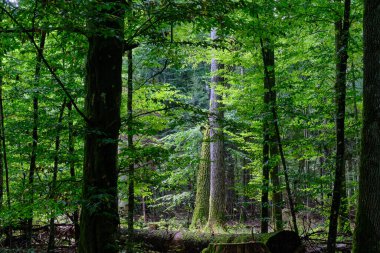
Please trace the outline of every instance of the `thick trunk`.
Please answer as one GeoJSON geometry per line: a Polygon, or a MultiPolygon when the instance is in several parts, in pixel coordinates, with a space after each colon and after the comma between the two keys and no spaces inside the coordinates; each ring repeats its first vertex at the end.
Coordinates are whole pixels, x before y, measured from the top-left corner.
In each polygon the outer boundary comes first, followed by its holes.
{"type": "MultiPolygon", "coordinates": [[[[32,142],[31,158],[30,162],[28,182],[30,190],[29,191],[29,205],[32,205],[34,201],[34,176],[36,168],[37,151],[38,143],[38,93],[35,91],[33,95],[33,119],[32,142]]],[[[33,213],[32,210],[27,220],[26,225],[26,229],[25,231],[27,247],[29,248],[31,247],[32,235],[33,213]]],[[[37,53],[36,65],[35,72],[34,83],[34,87],[37,89],[39,83],[41,70],[42,60],[41,54],[37,53]]],[[[43,49],[44,49],[46,37],[46,32],[42,32],[41,35],[39,49],[42,54],[43,49]]]]}
{"type": "Polygon", "coordinates": [[[350,16],[350,7],[351,3],[350,0],[344,0],[344,15],[343,20],[340,20],[335,23],[336,41],[336,54],[337,58],[336,71],[336,79],[335,88],[336,96],[335,100],[337,108],[336,115],[336,146],[335,175],[333,192],[333,196],[330,214],[329,232],[327,246],[327,252],[331,253],[335,252],[338,218],[339,214],[341,211],[341,202],[343,187],[342,183],[345,179],[345,162],[344,158],[345,150],[345,140],[344,131],[345,111],[346,89],[346,76],[348,53],[348,44],[350,16]]]}
{"type": "Polygon", "coordinates": [[[354,253],[376,253],[380,252],[380,235],[379,231],[380,225],[380,147],[380,48],[380,10],[380,0],[364,0],[364,71],[363,94],[363,121],[362,134],[361,157],[359,187],[359,194],[357,220],[354,244],[354,253]]]}
{"type": "Polygon", "coordinates": [[[210,142],[209,137],[210,131],[208,125],[204,131],[203,140],[201,149],[201,153],[200,162],[197,175],[196,198],[195,203],[195,207],[192,219],[191,228],[195,228],[195,229],[204,227],[207,221],[209,213],[210,184],[210,142]]]}
{"type": "MultiPolygon", "coordinates": [[[[208,222],[207,226],[213,231],[216,232],[224,227],[225,207],[225,180],[224,157],[224,142],[222,121],[223,119],[223,114],[220,102],[222,98],[217,92],[217,86],[223,83],[224,79],[215,72],[223,68],[223,65],[219,64],[215,58],[213,58],[211,64],[211,72],[212,74],[210,94],[210,112],[209,116],[210,136],[210,202],[208,222]]],[[[217,38],[216,33],[216,29],[213,29],[211,33],[211,39],[214,40],[217,38]]]]}
{"type": "Polygon", "coordinates": [[[117,185],[118,170],[117,165],[117,153],[120,122],[120,109],[122,85],[121,73],[122,67],[123,43],[124,1],[118,0],[95,2],[92,6],[91,15],[88,21],[89,29],[92,33],[89,38],[89,48],[87,58],[86,89],[85,109],[88,120],[86,128],[85,143],[83,181],[83,201],[80,219],[80,238],[79,253],[118,253],[117,241],[119,218],[118,214],[117,185]]]}

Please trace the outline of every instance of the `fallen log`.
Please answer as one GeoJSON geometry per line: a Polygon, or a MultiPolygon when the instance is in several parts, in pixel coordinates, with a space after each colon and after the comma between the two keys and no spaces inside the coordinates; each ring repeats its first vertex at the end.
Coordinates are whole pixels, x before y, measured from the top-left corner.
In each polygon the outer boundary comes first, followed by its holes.
{"type": "MultiPolygon", "coordinates": [[[[211,253],[221,252],[225,253],[229,252],[254,253],[268,253],[266,252],[275,253],[302,253],[304,250],[300,239],[294,232],[288,231],[283,231],[275,233],[261,234],[214,234],[184,231],[156,230],[135,230],[133,240],[128,240],[138,244],[145,249],[160,252],[198,253],[207,248],[211,244],[211,251],[204,251],[211,253]],[[253,244],[256,251],[247,251],[246,247],[250,248],[253,244]],[[259,245],[263,245],[266,244],[266,248],[259,245]]],[[[128,241],[127,235],[126,230],[121,230],[121,241],[128,241]]]]}
{"type": "Polygon", "coordinates": [[[208,247],[201,252],[203,253],[270,253],[270,252],[266,245],[262,243],[258,242],[250,242],[246,243],[210,243],[208,247]]]}

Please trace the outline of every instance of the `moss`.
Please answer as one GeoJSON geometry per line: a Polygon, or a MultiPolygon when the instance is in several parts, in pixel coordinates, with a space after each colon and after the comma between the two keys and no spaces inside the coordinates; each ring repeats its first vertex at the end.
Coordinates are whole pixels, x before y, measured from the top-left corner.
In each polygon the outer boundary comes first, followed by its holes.
{"type": "Polygon", "coordinates": [[[201,158],[197,178],[197,190],[196,195],[195,208],[193,213],[192,222],[190,228],[193,229],[199,229],[203,227],[206,223],[208,218],[209,212],[210,183],[210,148],[209,133],[210,131],[208,127],[204,130],[204,134],[203,141],[201,151],[201,158]]]}

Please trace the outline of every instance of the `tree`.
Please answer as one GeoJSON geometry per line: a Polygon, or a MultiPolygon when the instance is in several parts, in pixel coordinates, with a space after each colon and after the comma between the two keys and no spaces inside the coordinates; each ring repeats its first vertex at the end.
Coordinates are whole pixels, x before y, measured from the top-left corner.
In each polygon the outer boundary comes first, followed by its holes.
{"type": "Polygon", "coordinates": [[[210,187],[210,142],[209,137],[210,135],[210,131],[208,125],[203,132],[203,140],[201,149],[200,160],[197,176],[196,195],[195,206],[192,219],[191,228],[202,228],[206,224],[209,214],[209,209],[210,187]]]}
{"type": "MultiPolygon", "coordinates": [[[[32,142],[32,146],[30,160],[29,174],[28,181],[30,189],[29,204],[32,205],[34,201],[34,185],[33,187],[35,173],[36,169],[37,153],[38,143],[38,128],[39,122],[38,118],[39,114],[38,97],[38,85],[40,81],[40,77],[42,64],[42,54],[45,46],[46,36],[46,32],[42,32],[41,34],[39,47],[36,58],[36,63],[34,81],[34,85],[35,91],[33,95],[33,119],[32,142]]],[[[26,237],[27,247],[29,248],[31,247],[32,237],[33,215],[33,211],[32,209],[26,222],[25,233],[26,237]]]]}
{"type": "MultiPolygon", "coordinates": [[[[211,71],[212,77],[211,81],[210,94],[209,124],[210,128],[210,202],[208,222],[206,226],[212,231],[215,232],[220,231],[224,227],[225,199],[225,180],[224,157],[224,142],[222,121],[223,117],[223,112],[221,106],[221,100],[222,98],[218,91],[217,87],[223,83],[223,79],[218,72],[224,67],[217,62],[217,58],[213,58],[211,64],[211,71]]],[[[211,39],[213,40],[217,39],[217,33],[216,28],[213,28],[211,32],[211,39]]]]}
{"type": "Polygon", "coordinates": [[[90,31],[86,71],[86,92],[85,109],[87,120],[85,140],[83,196],[80,225],[80,239],[79,252],[86,253],[104,252],[105,253],[118,252],[117,238],[119,221],[117,199],[117,178],[118,174],[117,163],[117,152],[120,123],[120,111],[122,79],[121,78],[123,47],[124,0],[109,0],[90,4],[88,27],[90,31]]]}
{"type": "Polygon", "coordinates": [[[342,191],[346,189],[342,187],[345,180],[345,124],[346,98],[346,89],[348,50],[349,29],[350,23],[350,10],[351,0],[344,0],[344,18],[335,22],[336,42],[336,55],[337,59],[336,68],[336,81],[335,85],[336,99],[336,144],[336,162],[334,186],[332,203],[331,207],[327,251],[330,253],[334,253],[336,241],[338,216],[341,212],[341,201],[342,191]]]}
{"type": "Polygon", "coordinates": [[[380,235],[379,231],[380,217],[379,207],[380,199],[380,148],[380,109],[379,105],[380,91],[380,31],[378,28],[380,25],[380,0],[364,0],[364,17],[363,21],[364,33],[364,69],[363,92],[363,114],[362,141],[360,157],[360,168],[359,191],[358,208],[356,225],[354,243],[354,253],[375,253],[380,252],[380,235]]]}

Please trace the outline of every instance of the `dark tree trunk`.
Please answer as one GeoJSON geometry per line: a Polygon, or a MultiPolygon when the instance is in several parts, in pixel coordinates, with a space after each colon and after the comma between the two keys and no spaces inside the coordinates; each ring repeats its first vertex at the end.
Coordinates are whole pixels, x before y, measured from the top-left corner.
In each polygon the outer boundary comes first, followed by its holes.
{"type": "MultiPolygon", "coordinates": [[[[222,77],[215,72],[223,68],[223,65],[219,64],[214,57],[211,64],[212,81],[210,92],[209,127],[210,125],[210,202],[208,222],[207,226],[213,231],[216,232],[219,230],[224,229],[225,209],[225,179],[224,156],[224,141],[222,121],[223,121],[223,113],[220,102],[222,97],[217,92],[217,86],[222,84],[224,81],[222,77]]],[[[211,30],[211,39],[213,40],[217,39],[216,29],[211,30]]]]}
{"type": "Polygon", "coordinates": [[[362,136],[360,173],[359,186],[359,194],[357,220],[354,243],[354,253],[376,253],[380,252],[380,235],[379,231],[380,225],[380,148],[380,70],[380,10],[380,0],[364,0],[364,71],[363,94],[363,119],[362,136]]]}
{"type": "Polygon", "coordinates": [[[6,191],[7,203],[8,208],[12,207],[11,206],[11,200],[9,182],[9,172],[7,156],[6,147],[5,129],[4,122],[4,117],[3,96],[3,83],[2,76],[0,76],[0,122],[1,144],[0,144],[2,147],[1,152],[2,150],[2,157],[0,157],[1,160],[2,158],[3,166],[3,167],[5,171],[5,187],[6,191]]]}
{"type": "Polygon", "coordinates": [[[91,4],[90,15],[88,22],[88,28],[91,33],[89,37],[89,48],[87,58],[86,89],[85,110],[88,121],[86,126],[83,181],[83,201],[80,219],[80,238],[79,253],[118,253],[117,241],[119,218],[118,214],[117,185],[118,172],[117,163],[117,153],[120,122],[120,109],[122,85],[121,72],[122,68],[124,13],[125,6],[123,0],[107,0],[91,4]]]}
{"type": "MultiPolygon", "coordinates": [[[[287,168],[280,135],[276,105],[276,93],[274,89],[275,85],[275,64],[274,51],[272,43],[269,39],[264,40],[260,38],[262,52],[262,56],[264,68],[264,86],[265,90],[264,99],[264,103],[267,108],[266,113],[269,115],[266,115],[264,123],[264,130],[267,129],[264,133],[264,143],[263,154],[265,163],[265,153],[270,151],[269,146],[265,147],[269,141],[277,140],[278,150],[281,158],[282,166],[284,170],[285,181],[288,198],[293,224],[294,231],[298,234],[298,230],[293,198],[291,191],[287,168]]],[[[263,168],[264,179],[269,176],[270,165],[268,157],[268,162],[263,164],[264,170],[263,168]],[[268,166],[268,168],[264,167],[268,166]]],[[[262,212],[262,233],[266,230],[264,221],[264,217],[269,219],[268,215],[263,217],[263,211],[262,212]]],[[[262,202],[262,209],[268,212],[265,208],[264,204],[262,202]]],[[[268,191],[268,187],[262,186],[267,191],[268,191]]]]}
{"type": "MultiPolygon", "coordinates": [[[[262,172],[263,176],[262,182],[261,205],[261,233],[268,233],[269,219],[269,173],[270,169],[269,164],[269,126],[267,120],[265,120],[263,130],[264,134],[263,143],[263,168],[262,172]]],[[[265,103],[267,95],[266,93],[264,96],[264,103],[265,103]]]]}
{"type": "MultiPolygon", "coordinates": [[[[39,117],[38,113],[39,108],[38,107],[38,93],[36,90],[33,95],[33,120],[32,143],[31,158],[30,162],[28,182],[30,190],[29,191],[29,195],[28,204],[32,205],[34,201],[34,176],[36,168],[37,151],[38,143],[38,117],[39,117]]],[[[31,248],[32,238],[33,215],[33,211],[29,214],[29,218],[27,219],[25,232],[26,238],[26,243],[28,248],[31,248]]],[[[39,84],[42,61],[42,55],[39,53],[37,53],[35,73],[34,82],[34,86],[37,90],[39,84]]],[[[45,44],[46,36],[46,32],[42,32],[41,35],[39,49],[42,54],[45,44]]]]}
{"type": "MultiPolygon", "coordinates": [[[[279,174],[279,166],[277,162],[276,161],[274,165],[271,169],[270,173],[272,185],[272,197],[273,205],[272,209],[274,225],[274,230],[277,231],[283,230],[283,226],[282,211],[283,204],[281,188],[279,174]]],[[[271,142],[270,153],[270,155],[272,159],[276,159],[277,161],[278,151],[278,147],[277,147],[275,139],[271,142]]]]}
{"type": "Polygon", "coordinates": [[[203,140],[201,150],[200,162],[197,175],[196,195],[195,206],[192,219],[191,228],[203,228],[206,224],[208,218],[209,212],[210,185],[210,138],[209,140],[210,131],[207,125],[203,135],[203,140]]]}
{"type": "MultiPolygon", "coordinates": [[[[72,115],[72,104],[70,101],[67,106],[68,108],[68,150],[69,158],[70,176],[73,181],[75,181],[76,177],[75,168],[75,146],[74,129],[72,115]]],[[[79,241],[80,234],[79,219],[79,212],[78,208],[76,208],[72,215],[73,217],[73,222],[75,230],[75,234],[74,236],[76,245],[78,245],[79,241]]]]}
{"type": "Polygon", "coordinates": [[[273,143],[275,139],[272,122],[273,122],[273,116],[271,112],[271,108],[275,106],[276,100],[276,94],[274,90],[275,83],[274,60],[274,51],[271,44],[268,39],[262,42],[262,55],[264,68],[269,70],[264,72],[264,107],[265,105],[263,131],[264,135],[263,152],[263,181],[261,203],[261,233],[267,233],[270,219],[269,214],[269,177],[271,170],[273,174],[274,167],[278,167],[276,163],[273,167],[274,161],[270,159],[276,155],[277,148],[274,146],[277,144],[273,143]]]}
{"type": "MultiPolygon", "coordinates": [[[[128,68],[127,91],[127,111],[128,115],[127,124],[127,130],[128,148],[130,153],[132,153],[134,148],[133,139],[133,123],[132,119],[133,109],[132,105],[133,99],[133,58],[132,49],[128,51],[128,68]]],[[[128,232],[131,239],[133,235],[133,227],[134,219],[133,221],[134,213],[134,204],[135,200],[134,187],[134,177],[135,163],[131,158],[128,167],[128,232]]]]}
{"type": "MultiPolygon", "coordinates": [[[[59,161],[60,138],[60,133],[62,126],[62,122],[64,110],[66,106],[66,99],[64,99],[64,101],[61,106],[57,125],[56,129],[55,146],[54,162],[53,173],[49,197],[55,201],[56,201],[56,194],[57,188],[56,190],[59,161]]],[[[49,225],[49,236],[48,247],[47,252],[54,252],[55,244],[55,214],[52,210],[49,225]]]]}
{"type": "Polygon", "coordinates": [[[332,203],[331,207],[328,239],[327,246],[327,252],[331,253],[335,252],[338,218],[340,212],[343,187],[342,183],[345,179],[345,140],[344,131],[345,111],[346,89],[346,77],[348,53],[348,44],[350,20],[350,7],[351,3],[350,0],[344,0],[344,15],[343,20],[340,20],[335,23],[336,41],[336,55],[337,59],[336,68],[336,79],[335,88],[336,96],[335,100],[337,108],[336,115],[336,167],[334,183],[332,203]]]}

